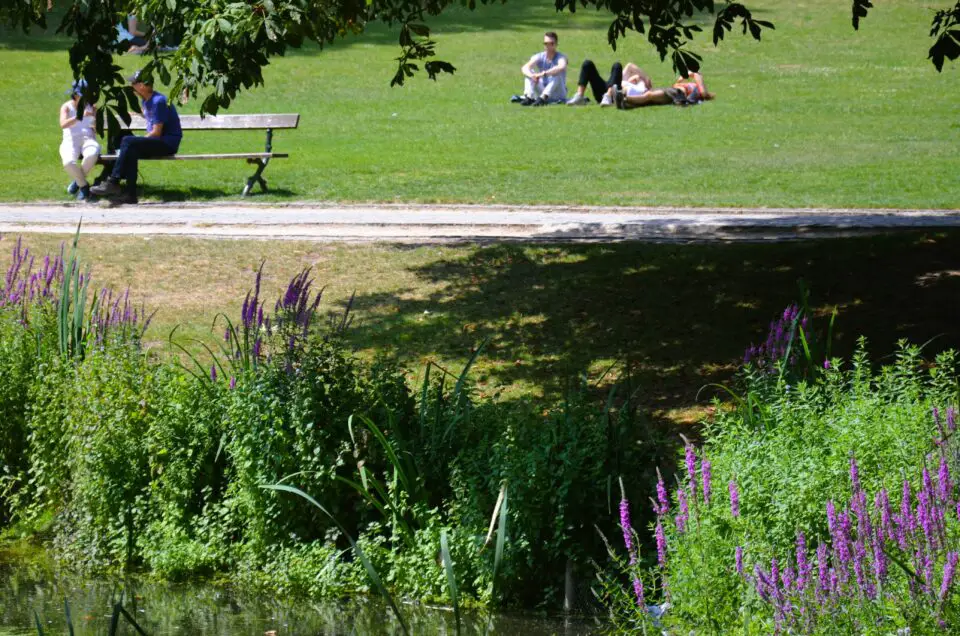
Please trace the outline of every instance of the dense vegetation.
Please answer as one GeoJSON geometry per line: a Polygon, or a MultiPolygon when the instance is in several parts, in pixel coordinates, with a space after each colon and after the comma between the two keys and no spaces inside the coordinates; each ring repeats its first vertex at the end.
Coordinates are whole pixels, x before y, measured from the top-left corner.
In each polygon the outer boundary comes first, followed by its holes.
{"type": "Polygon", "coordinates": [[[907,633],[953,631],[959,623],[960,597],[954,578],[960,551],[960,511],[956,477],[960,464],[956,439],[958,391],[955,354],[947,352],[928,363],[917,348],[903,343],[895,360],[875,370],[862,343],[852,361],[807,357],[809,341],[798,337],[803,319],[794,307],[772,326],[769,341],[748,351],[754,359],[745,366],[733,408],[724,409],[705,427],[702,448],[687,444],[677,466],[678,482],[670,495],[665,481],[660,481],[654,495],[656,520],[650,524],[654,540],[647,557],[635,550],[628,498],[621,500],[621,523],[630,558],[617,557],[627,586],[613,576],[604,588],[617,626],[625,632],[652,628],[655,623],[717,633],[907,633]],[[647,602],[670,603],[666,613],[656,621],[647,602]]]}
{"type": "Polygon", "coordinates": [[[47,539],[59,557],[75,567],[105,570],[144,568],[171,580],[218,573],[284,593],[336,596],[369,589],[368,575],[349,548],[353,537],[389,589],[414,598],[447,598],[446,572],[438,560],[442,535],[448,543],[462,601],[488,603],[496,588],[516,604],[557,603],[568,562],[584,565],[603,551],[592,525],[607,516],[613,502],[612,476],[642,465],[651,445],[637,438],[637,415],[628,398],[595,404],[581,390],[554,407],[475,400],[465,378],[431,364],[414,394],[394,363],[353,357],[339,338],[351,321],[346,313],[325,325],[315,324],[320,299],[307,270],[296,276],[276,303],[261,298],[259,273],[235,323],[223,315],[215,325],[223,334],[223,347],[201,358],[159,360],[139,346],[146,316],[132,307],[127,294],[89,293],[92,278],[72,255],[45,260],[41,268],[18,242],[0,302],[0,413],[3,422],[0,519],[8,534],[47,539]],[[489,543],[488,525],[503,510],[506,541],[501,565],[489,543]],[[299,487],[323,505],[330,517],[288,493],[263,488],[278,483],[299,487]]]}

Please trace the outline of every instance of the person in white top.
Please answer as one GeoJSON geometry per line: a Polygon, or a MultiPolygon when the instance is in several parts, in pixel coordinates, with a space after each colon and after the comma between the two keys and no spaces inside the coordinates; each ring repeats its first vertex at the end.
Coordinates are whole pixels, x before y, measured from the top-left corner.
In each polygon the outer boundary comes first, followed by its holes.
{"type": "Polygon", "coordinates": [[[60,155],[64,169],[73,180],[67,188],[68,193],[76,195],[78,200],[85,201],[90,199],[90,188],[86,177],[97,163],[102,148],[96,138],[95,127],[96,108],[91,104],[86,105],[82,114],[78,115],[77,109],[87,82],[83,80],[77,80],[70,89],[70,99],[60,107],[59,122],[64,136],[60,146],[60,155]]]}
{"type": "Polygon", "coordinates": [[[630,96],[639,96],[651,89],[652,82],[648,74],[637,65],[631,62],[624,67],[618,61],[612,65],[609,79],[605,82],[593,62],[589,59],[584,61],[582,65],[576,94],[566,104],[573,106],[586,105],[589,101],[586,97],[585,93],[588,86],[592,90],[594,97],[602,107],[615,105],[615,97],[618,90],[630,96]]]}
{"type": "Polygon", "coordinates": [[[531,57],[521,70],[525,80],[524,96],[520,104],[525,105],[541,106],[551,103],[561,103],[565,101],[567,92],[566,81],[567,57],[557,50],[558,35],[554,32],[545,32],[543,42],[545,50],[531,57]]]}

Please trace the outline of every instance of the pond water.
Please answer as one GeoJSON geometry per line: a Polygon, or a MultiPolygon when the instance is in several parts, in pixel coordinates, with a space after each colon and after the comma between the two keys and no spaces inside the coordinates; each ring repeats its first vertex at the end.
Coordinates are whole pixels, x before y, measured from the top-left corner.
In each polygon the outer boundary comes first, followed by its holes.
{"type": "MultiPolygon", "coordinates": [[[[209,584],[170,584],[141,579],[110,580],[103,578],[83,578],[60,571],[48,564],[26,563],[0,551],[0,636],[37,634],[34,612],[38,616],[45,634],[67,634],[64,598],[69,604],[76,636],[100,636],[109,633],[113,602],[122,596],[124,606],[149,636],[196,634],[223,635],[247,634],[260,635],[275,631],[277,636],[328,634],[402,634],[402,629],[386,605],[373,599],[344,602],[318,602],[274,598],[246,593],[226,587],[209,584]]],[[[518,614],[499,614],[492,617],[490,633],[499,634],[541,636],[553,635],[574,636],[601,632],[604,624],[596,619],[518,614]]],[[[453,612],[448,609],[401,603],[400,608],[412,634],[456,634],[453,612]]],[[[463,634],[483,633],[486,615],[469,614],[464,617],[463,634]]],[[[118,634],[135,634],[135,629],[123,624],[118,634]]]]}

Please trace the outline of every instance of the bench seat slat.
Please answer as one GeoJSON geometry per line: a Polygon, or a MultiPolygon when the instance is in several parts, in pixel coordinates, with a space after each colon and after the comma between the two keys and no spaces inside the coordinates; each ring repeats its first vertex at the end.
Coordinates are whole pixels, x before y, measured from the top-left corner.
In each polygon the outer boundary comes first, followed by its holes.
{"type": "MultiPolygon", "coordinates": [[[[145,157],[140,159],[141,161],[164,160],[204,160],[227,159],[258,159],[289,158],[289,153],[262,153],[232,153],[210,154],[183,154],[154,157],[145,157]]],[[[116,154],[100,155],[100,161],[115,161],[119,155],[116,154]]]]}
{"type": "MultiPolygon", "coordinates": [[[[198,115],[180,115],[181,129],[186,130],[252,130],[275,129],[294,129],[298,127],[299,114],[265,114],[259,115],[238,114],[230,115],[207,116],[202,118],[198,115]]],[[[127,126],[120,122],[122,128],[130,130],[146,130],[146,122],[141,116],[131,113],[131,124],[127,126]]]]}

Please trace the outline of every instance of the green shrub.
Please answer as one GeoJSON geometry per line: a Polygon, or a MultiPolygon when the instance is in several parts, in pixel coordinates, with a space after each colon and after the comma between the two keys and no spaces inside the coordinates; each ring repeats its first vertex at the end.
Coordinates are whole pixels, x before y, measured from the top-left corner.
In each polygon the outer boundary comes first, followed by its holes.
{"type": "MultiPolygon", "coordinates": [[[[932,414],[936,408],[958,403],[955,353],[942,353],[932,365],[923,362],[918,348],[903,344],[894,362],[873,371],[862,342],[848,369],[835,360],[814,379],[789,386],[781,375],[746,373],[743,394],[732,409],[718,404],[715,419],[704,428],[702,452],[680,462],[678,470],[682,477],[667,511],[657,520],[664,536],[666,567],[655,567],[645,580],[667,587],[670,605],[666,624],[681,630],[764,633],[780,629],[785,618],[755,592],[753,566],[770,569],[771,559],[777,558],[782,573],[790,563],[796,569],[795,544],[801,533],[809,551],[832,540],[825,509],[829,500],[839,508],[851,500],[851,462],[854,457],[859,468],[859,482],[872,514],[875,496],[885,489],[896,507],[904,479],[918,484],[921,466],[936,467],[926,460],[944,434],[932,414]],[[728,488],[732,481],[739,496],[739,515],[734,515],[728,488]],[[736,548],[744,550],[745,576],[735,572],[736,548]],[[704,472],[711,474],[711,501],[704,501],[704,472]],[[680,504],[681,493],[686,501],[686,514],[680,504]]],[[[891,578],[889,594],[875,603],[853,595],[836,610],[845,616],[841,628],[838,615],[808,629],[848,629],[859,634],[878,610],[897,626],[912,625],[922,631],[933,625],[915,618],[931,607],[920,602],[917,611],[905,577],[891,578]]],[[[644,615],[626,592],[608,602],[621,610],[615,615],[624,631],[634,630],[644,615]]],[[[958,547],[952,528],[946,546],[958,547]]],[[[647,598],[664,599],[658,591],[647,598]]],[[[944,568],[943,560],[936,562],[938,572],[944,568]]]]}

